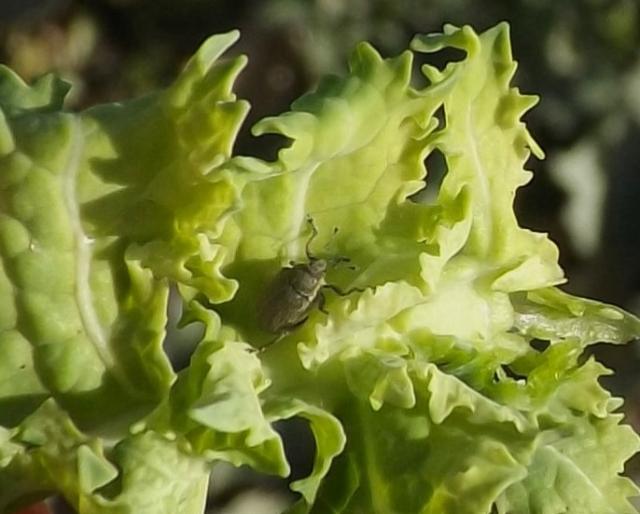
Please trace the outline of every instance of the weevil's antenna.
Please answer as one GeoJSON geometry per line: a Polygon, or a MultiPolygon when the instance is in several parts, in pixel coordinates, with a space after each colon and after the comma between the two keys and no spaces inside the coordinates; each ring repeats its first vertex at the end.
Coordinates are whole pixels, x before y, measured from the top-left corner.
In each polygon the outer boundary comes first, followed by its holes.
{"type": "Polygon", "coordinates": [[[305,245],[305,252],[307,259],[311,261],[314,257],[310,254],[310,245],[315,238],[318,234],[318,230],[313,219],[310,215],[306,215],[306,219],[311,228],[312,234],[310,238],[307,241],[305,245]]]}
{"type": "MultiPolygon", "coordinates": [[[[310,250],[310,245],[318,234],[318,230],[313,219],[310,215],[306,215],[306,219],[311,228],[312,235],[307,241],[305,247],[306,258],[310,261],[317,258],[312,256],[310,250]]],[[[349,263],[352,261],[347,257],[338,255],[331,258],[327,261],[333,266],[343,263],[349,263]]],[[[331,237],[324,247],[326,247],[332,242],[339,231],[339,227],[334,226],[331,237]]],[[[353,265],[349,265],[348,268],[354,270],[358,268],[353,265]]]]}
{"type": "Polygon", "coordinates": [[[339,227],[335,226],[334,225],[331,236],[326,243],[325,242],[324,249],[325,249],[333,242],[334,242],[336,236],[339,231],[339,227]]]}
{"type": "MultiPolygon", "coordinates": [[[[329,262],[333,268],[334,267],[343,263],[351,263],[351,259],[347,257],[338,255],[331,258],[329,262]]],[[[357,265],[350,264],[346,267],[354,271],[358,269],[357,265]]]]}
{"type": "MultiPolygon", "coordinates": [[[[328,259],[329,264],[333,267],[338,265],[342,263],[350,263],[351,259],[345,256],[340,255],[336,255],[328,259]]],[[[325,245],[325,248],[331,244],[339,231],[339,227],[334,226],[331,237],[325,245]]],[[[349,265],[348,268],[354,270],[358,268],[353,265],[349,265]]]]}

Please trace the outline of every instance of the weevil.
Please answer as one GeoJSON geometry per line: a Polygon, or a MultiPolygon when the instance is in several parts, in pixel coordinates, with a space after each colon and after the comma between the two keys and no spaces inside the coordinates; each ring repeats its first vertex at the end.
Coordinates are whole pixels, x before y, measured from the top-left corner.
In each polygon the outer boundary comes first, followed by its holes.
{"type": "MultiPolygon", "coordinates": [[[[281,269],[267,287],[264,295],[258,307],[258,325],[262,330],[282,336],[301,325],[305,322],[313,308],[317,307],[324,312],[324,297],[321,289],[330,289],[341,295],[347,295],[355,291],[363,291],[355,288],[345,292],[330,284],[326,284],[324,280],[329,262],[324,259],[312,255],[310,251],[310,245],[319,232],[311,217],[306,217],[311,229],[311,235],[305,246],[306,263],[291,263],[290,267],[285,267],[281,269]]],[[[346,257],[337,257],[332,263],[348,261],[346,257]]]]}

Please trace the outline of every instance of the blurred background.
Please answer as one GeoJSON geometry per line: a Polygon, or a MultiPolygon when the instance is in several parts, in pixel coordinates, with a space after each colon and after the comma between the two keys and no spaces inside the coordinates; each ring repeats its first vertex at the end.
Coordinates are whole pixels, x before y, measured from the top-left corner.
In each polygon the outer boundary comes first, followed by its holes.
{"type": "MultiPolygon", "coordinates": [[[[235,151],[272,159],[277,143],[269,138],[251,139],[247,129],[261,117],[286,111],[291,101],[314,86],[323,74],[344,72],[349,52],[360,40],[368,40],[386,57],[404,51],[413,34],[440,31],[444,23],[471,24],[479,32],[503,20],[510,22],[514,56],[520,64],[515,83],[525,92],[541,95],[541,103],[525,117],[531,131],[548,155],[545,161],[528,163],[536,175],[532,183],[520,191],[516,206],[522,225],[549,233],[561,250],[561,261],[569,279],[566,291],[614,303],[640,314],[640,217],[637,206],[640,201],[640,0],[575,0],[569,3],[547,0],[499,0],[483,3],[466,0],[200,0],[0,0],[0,61],[12,67],[27,81],[53,70],[74,84],[67,106],[77,110],[97,103],[131,98],[170,83],[186,60],[207,36],[239,27],[243,35],[233,51],[249,55],[249,63],[235,90],[252,103],[252,109],[235,151]]],[[[291,500],[282,485],[237,469],[221,468],[214,473],[210,513],[277,513],[291,500]]],[[[627,399],[626,409],[631,423],[640,431],[640,362],[638,346],[601,346],[594,352],[618,373],[604,384],[627,399]]],[[[301,426],[289,425],[283,428],[294,467],[294,478],[310,470],[309,436],[301,426]]],[[[627,470],[640,478],[640,459],[634,459],[627,470]]]]}

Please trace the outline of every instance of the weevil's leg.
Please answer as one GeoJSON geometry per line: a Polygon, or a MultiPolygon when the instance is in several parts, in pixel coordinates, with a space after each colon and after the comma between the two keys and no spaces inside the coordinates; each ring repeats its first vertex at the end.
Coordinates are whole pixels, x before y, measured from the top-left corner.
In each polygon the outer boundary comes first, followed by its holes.
{"type": "Polygon", "coordinates": [[[277,335],[271,340],[269,341],[265,344],[256,349],[257,353],[261,353],[265,350],[278,342],[289,334],[289,330],[286,330],[277,335]]]}
{"type": "Polygon", "coordinates": [[[322,290],[323,289],[325,288],[330,289],[340,296],[347,296],[355,292],[364,292],[365,290],[366,289],[356,288],[350,288],[349,290],[345,291],[334,285],[330,284],[326,284],[322,286],[322,290]]]}
{"type": "MultiPolygon", "coordinates": [[[[327,242],[325,243],[324,248],[326,249],[335,239],[339,229],[338,227],[333,227],[333,231],[331,234],[331,236],[327,242]]],[[[331,263],[332,261],[335,265],[335,261],[332,260],[331,263]]]]}
{"type": "Polygon", "coordinates": [[[322,292],[318,292],[318,293],[315,300],[317,303],[318,310],[325,314],[325,315],[329,315],[329,312],[324,308],[325,304],[325,300],[326,300],[322,292]]]}
{"type": "Polygon", "coordinates": [[[301,320],[295,323],[286,327],[287,333],[288,334],[302,325],[307,321],[309,316],[307,315],[301,320]]]}
{"type": "Polygon", "coordinates": [[[305,254],[308,260],[314,259],[310,253],[310,245],[315,238],[318,234],[318,230],[313,219],[310,215],[307,215],[306,219],[309,224],[311,228],[312,233],[311,237],[307,241],[305,247],[305,254]]]}
{"type": "MultiPolygon", "coordinates": [[[[351,259],[347,257],[338,255],[339,256],[334,256],[329,259],[329,261],[332,266],[336,266],[342,263],[347,263],[351,262],[351,259]]],[[[349,268],[356,269],[352,264],[349,268]]]]}
{"type": "Polygon", "coordinates": [[[301,320],[293,324],[288,326],[281,331],[275,338],[263,345],[258,349],[257,348],[258,354],[262,352],[266,349],[277,343],[296,329],[302,325],[308,320],[308,316],[306,316],[301,320]]]}

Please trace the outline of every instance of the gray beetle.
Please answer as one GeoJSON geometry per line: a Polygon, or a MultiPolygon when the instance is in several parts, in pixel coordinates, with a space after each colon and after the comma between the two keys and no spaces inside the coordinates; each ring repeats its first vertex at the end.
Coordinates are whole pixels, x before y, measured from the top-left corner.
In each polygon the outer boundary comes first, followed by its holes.
{"type": "MultiPolygon", "coordinates": [[[[301,325],[307,320],[310,311],[315,307],[326,313],[323,309],[324,299],[321,289],[328,288],[340,295],[346,295],[362,289],[354,289],[344,292],[335,286],[323,282],[329,265],[327,260],[313,256],[310,252],[310,244],[317,235],[318,231],[311,217],[307,217],[312,233],[305,246],[305,252],[308,262],[295,264],[281,269],[267,287],[264,295],[258,307],[257,318],[259,327],[265,331],[282,336],[301,325]]],[[[329,262],[333,264],[349,260],[343,257],[339,257],[329,262]]]]}

